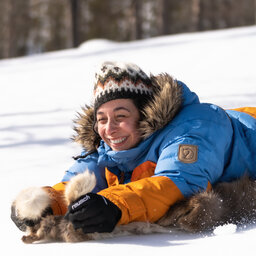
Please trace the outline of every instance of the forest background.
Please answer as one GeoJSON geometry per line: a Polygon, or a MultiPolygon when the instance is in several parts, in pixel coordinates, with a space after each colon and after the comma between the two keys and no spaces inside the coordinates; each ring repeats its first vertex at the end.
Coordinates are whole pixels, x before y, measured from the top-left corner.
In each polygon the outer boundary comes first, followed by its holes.
{"type": "Polygon", "coordinates": [[[251,25],[256,24],[256,0],[137,0],[20,0],[0,0],[0,59],[9,58],[76,47],[85,41],[97,38],[102,38],[119,42],[143,39],[157,36],[189,32],[210,30],[251,25]]]}

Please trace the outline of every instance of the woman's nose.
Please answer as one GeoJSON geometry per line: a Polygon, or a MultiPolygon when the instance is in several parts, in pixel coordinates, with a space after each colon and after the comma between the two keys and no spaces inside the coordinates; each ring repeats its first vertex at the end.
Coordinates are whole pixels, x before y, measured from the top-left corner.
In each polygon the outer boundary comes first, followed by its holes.
{"type": "Polygon", "coordinates": [[[115,121],[113,120],[108,120],[107,124],[106,125],[106,132],[107,134],[111,134],[116,131],[118,126],[117,125],[115,121]]]}

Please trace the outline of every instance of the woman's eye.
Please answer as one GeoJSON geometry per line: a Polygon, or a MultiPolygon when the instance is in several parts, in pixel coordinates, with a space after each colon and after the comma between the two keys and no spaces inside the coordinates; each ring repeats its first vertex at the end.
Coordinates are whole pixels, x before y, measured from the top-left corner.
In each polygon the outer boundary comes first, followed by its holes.
{"type": "Polygon", "coordinates": [[[99,122],[102,123],[106,121],[106,119],[104,118],[98,118],[97,120],[98,124],[99,122]]]}
{"type": "Polygon", "coordinates": [[[122,120],[127,116],[123,115],[119,115],[117,117],[116,115],[116,119],[119,121],[122,120]]]}

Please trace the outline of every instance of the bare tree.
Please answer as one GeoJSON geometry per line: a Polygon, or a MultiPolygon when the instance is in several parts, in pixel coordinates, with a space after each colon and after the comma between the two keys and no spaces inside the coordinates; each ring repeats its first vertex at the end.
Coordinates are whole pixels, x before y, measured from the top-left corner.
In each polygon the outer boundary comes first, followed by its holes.
{"type": "Polygon", "coordinates": [[[142,8],[142,0],[134,0],[133,2],[135,25],[135,39],[141,39],[142,37],[142,18],[141,14],[142,8]]]}
{"type": "Polygon", "coordinates": [[[167,0],[162,0],[162,7],[161,5],[162,9],[162,34],[166,34],[165,35],[169,33],[169,28],[170,24],[169,21],[170,15],[169,15],[171,11],[169,8],[169,1],[167,0]]]}
{"type": "Polygon", "coordinates": [[[29,20],[28,1],[23,2],[19,1],[11,0],[2,0],[1,4],[2,10],[1,9],[2,26],[1,33],[0,31],[1,37],[1,47],[2,51],[0,55],[4,58],[6,58],[24,55],[27,53],[26,39],[28,35],[29,29],[29,20]]]}
{"type": "Polygon", "coordinates": [[[79,44],[79,23],[80,19],[79,14],[80,14],[79,9],[79,0],[70,0],[71,13],[72,25],[72,43],[73,47],[77,47],[79,44]]]}
{"type": "Polygon", "coordinates": [[[254,9],[253,7],[254,13],[254,22],[256,25],[256,0],[254,0],[254,9]]]}
{"type": "Polygon", "coordinates": [[[97,38],[102,38],[119,41],[135,40],[159,35],[201,30],[206,30],[238,26],[250,25],[256,23],[256,0],[144,0],[126,0],[124,1],[116,0],[24,0],[20,1],[14,0],[0,0],[0,58],[5,58],[75,47],[87,40],[97,38]]]}

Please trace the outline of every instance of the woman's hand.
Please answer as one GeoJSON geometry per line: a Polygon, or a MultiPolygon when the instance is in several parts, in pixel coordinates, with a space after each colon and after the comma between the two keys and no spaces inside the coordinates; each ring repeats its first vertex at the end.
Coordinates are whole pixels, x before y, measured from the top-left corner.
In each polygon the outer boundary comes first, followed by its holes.
{"type": "Polygon", "coordinates": [[[81,228],[84,233],[92,233],[97,232],[101,233],[106,232],[112,232],[121,217],[121,210],[113,203],[106,198],[100,195],[93,193],[89,193],[79,197],[76,201],[69,205],[68,210],[64,218],[71,221],[75,229],[81,228]]]}

